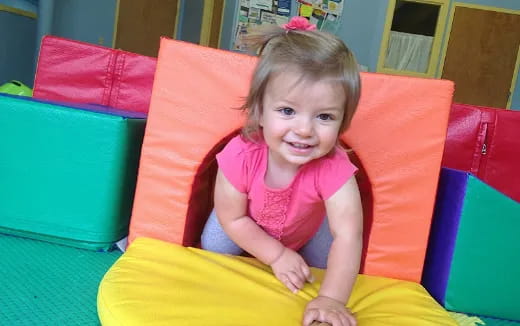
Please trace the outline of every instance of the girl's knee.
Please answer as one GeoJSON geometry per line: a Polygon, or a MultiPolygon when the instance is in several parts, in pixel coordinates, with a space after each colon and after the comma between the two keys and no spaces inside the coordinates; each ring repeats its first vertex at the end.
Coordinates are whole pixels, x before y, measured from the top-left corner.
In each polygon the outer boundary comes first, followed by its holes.
{"type": "Polygon", "coordinates": [[[224,254],[239,255],[244,251],[234,243],[231,239],[227,239],[220,237],[209,237],[201,236],[201,245],[202,249],[214,252],[224,254]]]}
{"type": "Polygon", "coordinates": [[[309,266],[325,269],[327,265],[328,256],[333,239],[332,235],[330,232],[328,221],[326,216],[323,222],[319,229],[313,237],[309,241],[300,251],[300,253],[309,266]]]}
{"type": "Polygon", "coordinates": [[[238,255],[244,251],[230,239],[225,232],[215,216],[213,211],[205,225],[205,226],[201,236],[201,247],[206,250],[219,253],[238,255]]]}

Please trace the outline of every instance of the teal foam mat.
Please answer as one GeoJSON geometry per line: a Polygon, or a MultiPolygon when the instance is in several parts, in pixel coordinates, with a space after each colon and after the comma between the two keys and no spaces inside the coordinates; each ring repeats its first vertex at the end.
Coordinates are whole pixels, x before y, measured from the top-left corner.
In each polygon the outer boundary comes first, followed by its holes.
{"type": "Polygon", "coordinates": [[[485,317],[479,317],[485,324],[485,326],[520,326],[520,322],[516,322],[507,320],[502,320],[493,318],[485,317]]]}
{"type": "Polygon", "coordinates": [[[456,312],[449,312],[450,316],[455,319],[458,324],[462,326],[520,326],[520,321],[513,321],[481,316],[471,314],[467,314],[456,312]]]}
{"type": "Polygon", "coordinates": [[[0,234],[0,325],[20,326],[47,325],[99,325],[96,306],[97,288],[104,274],[122,253],[118,251],[108,252],[96,252],[53,244],[39,241],[0,234]]]}

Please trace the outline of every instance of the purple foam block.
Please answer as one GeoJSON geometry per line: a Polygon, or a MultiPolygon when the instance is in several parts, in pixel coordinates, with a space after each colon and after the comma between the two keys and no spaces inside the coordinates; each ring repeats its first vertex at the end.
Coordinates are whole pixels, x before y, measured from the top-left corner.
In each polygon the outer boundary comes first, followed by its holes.
{"type": "Polygon", "coordinates": [[[442,168],[440,175],[439,185],[438,190],[428,246],[422,280],[422,283],[430,293],[440,304],[444,305],[447,285],[460,219],[464,196],[465,196],[468,173],[456,170],[446,168],[442,168]]]}

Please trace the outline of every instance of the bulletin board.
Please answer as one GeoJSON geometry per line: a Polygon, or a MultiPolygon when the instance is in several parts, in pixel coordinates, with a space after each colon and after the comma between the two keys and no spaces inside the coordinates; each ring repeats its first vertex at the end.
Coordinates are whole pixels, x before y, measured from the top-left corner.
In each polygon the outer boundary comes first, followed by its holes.
{"type": "Polygon", "coordinates": [[[233,49],[241,51],[244,50],[239,41],[242,35],[246,34],[249,28],[265,24],[272,24],[281,25],[287,23],[289,20],[291,12],[291,6],[292,0],[240,0],[239,17],[235,32],[233,49]]]}
{"type": "Polygon", "coordinates": [[[245,50],[240,43],[241,37],[252,27],[265,24],[272,24],[281,25],[287,23],[291,16],[291,8],[294,2],[297,6],[297,15],[305,17],[320,30],[335,34],[338,30],[341,20],[341,15],[343,11],[343,6],[344,0],[240,0],[239,16],[237,25],[235,30],[233,50],[243,51],[245,50]]]}
{"type": "Polygon", "coordinates": [[[319,30],[328,32],[334,34],[338,31],[341,20],[341,15],[343,11],[343,0],[297,0],[298,6],[298,15],[308,18],[311,24],[315,24],[319,30]]]}

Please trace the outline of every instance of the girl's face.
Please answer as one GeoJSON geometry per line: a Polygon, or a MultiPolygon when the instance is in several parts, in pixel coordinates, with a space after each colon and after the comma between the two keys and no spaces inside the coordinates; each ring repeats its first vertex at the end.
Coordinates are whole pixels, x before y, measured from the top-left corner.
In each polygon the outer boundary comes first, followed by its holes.
{"type": "Polygon", "coordinates": [[[297,71],[286,71],[275,75],[271,78],[267,85],[263,101],[263,111],[259,121],[262,128],[264,138],[269,148],[269,162],[279,167],[296,169],[302,165],[328,154],[336,144],[343,117],[346,98],[340,83],[327,79],[312,81],[304,80],[297,71]]]}

